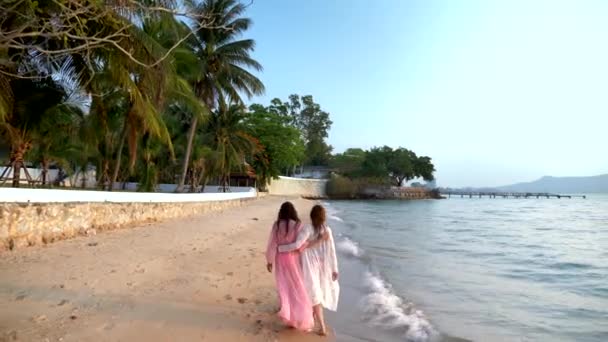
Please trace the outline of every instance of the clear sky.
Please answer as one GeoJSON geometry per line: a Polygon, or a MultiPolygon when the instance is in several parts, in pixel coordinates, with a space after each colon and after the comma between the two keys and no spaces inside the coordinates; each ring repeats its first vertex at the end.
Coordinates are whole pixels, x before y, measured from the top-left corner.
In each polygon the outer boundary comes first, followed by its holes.
{"type": "Polygon", "coordinates": [[[328,139],[338,153],[349,147],[402,146],[434,158],[439,186],[493,186],[532,180],[545,175],[560,176],[581,176],[608,173],[608,1],[578,0],[521,0],[443,0],[255,0],[247,11],[255,24],[247,35],[257,41],[255,56],[266,68],[260,76],[267,88],[266,96],[252,100],[263,104],[275,97],[284,99],[291,93],[310,94],[329,112],[334,123],[328,139]]]}

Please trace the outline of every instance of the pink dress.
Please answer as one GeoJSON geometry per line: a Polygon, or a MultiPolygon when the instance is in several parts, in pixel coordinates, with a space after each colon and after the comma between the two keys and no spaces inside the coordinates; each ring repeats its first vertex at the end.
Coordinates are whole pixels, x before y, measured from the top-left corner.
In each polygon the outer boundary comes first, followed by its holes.
{"type": "Polygon", "coordinates": [[[302,331],[310,331],[314,326],[311,301],[310,301],[303,278],[301,269],[299,252],[277,253],[277,246],[280,244],[289,244],[295,242],[299,232],[302,228],[301,223],[293,221],[287,222],[281,220],[280,224],[275,223],[271,232],[266,253],[267,262],[273,264],[280,305],[279,317],[288,325],[302,331]],[[287,224],[290,228],[286,232],[287,224]]]}

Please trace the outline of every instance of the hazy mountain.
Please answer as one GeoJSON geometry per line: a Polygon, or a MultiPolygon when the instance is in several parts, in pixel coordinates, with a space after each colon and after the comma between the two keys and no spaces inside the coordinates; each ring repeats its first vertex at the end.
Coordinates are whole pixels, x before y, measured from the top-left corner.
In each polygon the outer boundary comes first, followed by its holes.
{"type": "Polygon", "coordinates": [[[603,175],[587,177],[556,177],[546,176],[532,182],[519,183],[497,188],[501,191],[522,192],[534,192],[569,193],[608,193],[608,174],[603,175]]]}

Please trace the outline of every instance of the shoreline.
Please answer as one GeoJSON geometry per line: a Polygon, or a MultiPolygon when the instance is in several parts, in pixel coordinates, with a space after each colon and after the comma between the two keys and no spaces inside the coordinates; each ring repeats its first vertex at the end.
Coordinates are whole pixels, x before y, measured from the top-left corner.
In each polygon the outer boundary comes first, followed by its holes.
{"type": "Polygon", "coordinates": [[[314,201],[268,196],[257,200],[248,201],[241,206],[191,217],[143,225],[130,229],[108,231],[89,237],[78,237],[44,246],[36,246],[3,253],[0,262],[0,339],[67,341],[97,340],[101,334],[104,340],[156,341],[169,340],[322,341],[331,341],[335,338],[322,338],[313,334],[305,334],[283,328],[275,312],[278,305],[274,285],[274,277],[265,270],[264,252],[270,228],[280,204],[286,199],[294,202],[304,222],[314,201]]]}

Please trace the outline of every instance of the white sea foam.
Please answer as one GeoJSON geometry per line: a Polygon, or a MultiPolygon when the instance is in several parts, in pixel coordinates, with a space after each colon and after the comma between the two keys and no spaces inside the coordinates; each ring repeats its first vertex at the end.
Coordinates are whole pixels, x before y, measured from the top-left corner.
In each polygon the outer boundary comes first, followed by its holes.
{"type": "Polygon", "coordinates": [[[364,284],[370,292],[361,299],[360,304],[364,313],[364,319],[372,325],[391,330],[404,331],[404,337],[407,342],[426,342],[434,340],[437,334],[427,319],[421,311],[414,308],[413,304],[409,303],[404,303],[402,299],[393,293],[391,286],[385,282],[379,277],[368,271],[364,277],[364,284]]]}
{"type": "Polygon", "coordinates": [[[328,215],[328,217],[330,220],[334,220],[340,222],[344,222],[343,219],[337,216],[333,215],[329,214],[331,215],[328,215]]]}
{"type": "Polygon", "coordinates": [[[353,241],[347,237],[344,237],[344,238],[337,242],[336,246],[337,250],[342,252],[350,256],[359,257],[363,254],[357,243],[353,241]]]}
{"type": "Polygon", "coordinates": [[[327,213],[327,215],[330,220],[334,220],[340,222],[344,222],[343,219],[336,215],[341,211],[334,209],[330,204],[326,202],[322,202],[322,204],[325,208],[327,213]]]}

